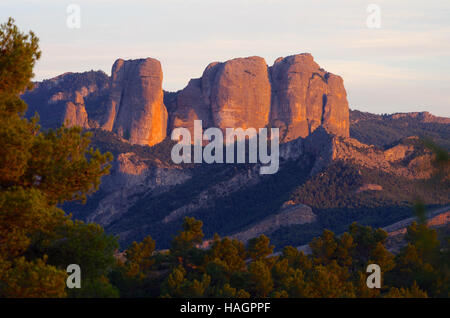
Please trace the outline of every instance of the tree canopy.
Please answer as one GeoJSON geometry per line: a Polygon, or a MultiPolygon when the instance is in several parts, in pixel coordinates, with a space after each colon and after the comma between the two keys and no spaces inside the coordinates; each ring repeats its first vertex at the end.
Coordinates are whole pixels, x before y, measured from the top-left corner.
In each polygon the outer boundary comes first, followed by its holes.
{"type": "Polygon", "coordinates": [[[11,17],[6,23],[0,25],[0,237],[0,295],[8,297],[61,297],[67,294],[65,283],[66,268],[69,264],[78,262],[83,263],[83,267],[91,266],[94,280],[106,274],[97,272],[105,269],[104,263],[99,264],[99,257],[87,256],[92,252],[97,252],[97,256],[111,254],[110,259],[103,261],[111,263],[112,254],[117,246],[98,226],[71,221],[69,216],[59,208],[59,204],[73,200],[85,200],[87,195],[98,189],[101,177],[109,172],[109,162],[113,157],[108,153],[103,154],[89,146],[89,134],[76,127],[72,128],[62,127],[56,130],[40,131],[37,115],[31,119],[23,118],[27,106],[20,98],[21,93],[32,87],[33,68],[40,55],[38,39],[32,32],[22,34],[11,17]],[[107,248],[103,250],[105,243],[107,248]]]}

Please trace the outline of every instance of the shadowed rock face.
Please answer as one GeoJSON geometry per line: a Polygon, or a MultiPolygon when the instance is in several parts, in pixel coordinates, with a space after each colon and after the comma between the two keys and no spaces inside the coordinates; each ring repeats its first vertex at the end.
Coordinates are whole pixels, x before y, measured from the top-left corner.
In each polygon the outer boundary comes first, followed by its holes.
{"type": "Polygon", "coordinates": [[[184,90],[183,90],[177,95],[176,102],[176,112],[172,114],[170,127],[183,127],[189,129],[192,135],[194,131],[194,120],[202,120],[203,127],[208,127],[213,126],[212,115],[210,110],[209,99],[206,102],[204,96],[202,89],[201,79],[192,79],[184,90]]]}
{"type": "Polygon", "coordinates": [[[186,88],[179,92],[176,101],[175,109],[171,114],[170,130],[177,127],[186,127],[192,131],[194,119],[202,119],[204,127],[214,126],[223,129],[230,127],[236,128],[241,127],[245,129],[249,127],[260,128],[270,124],[275,127],[279,127],[285,142],[301,137],[306,137],[318,127],[323,126],[329,133],[345,136],[349,136],[349,114],[347,98],[342,78],[321,69],[310,54],[300,54],[277,59],[272,67],[268,68],[264,60],[259,57],[238,58],[222,63],[211,63],[205,70],[201,78],[191,80],[186,88]]]}
{"type": "Polygon", "coordinates": [[[331,133],[344,136],[349,136],[349,115],[348,104],[342,78],[321,69],[310,54],[305,53],[277,59],[270,69],[272,82],[272,103],[271,122],[285,131],[285,141],[307,136],[314,131],[317,127],[322,126],[331,133]]]}
{"type": "Polygon", "coordinates": [[[69,127],[75,126],[79,126],[83,128],[91,128],[96,127],[99,115],[102,111],[103,102],[108,94],[109,77],[104,73],[100,71],[91,71],[82,73],[66,73],[51,79],[36,83],[33,90],[25,92],[21,97],[27,102],[28,106],[26,116],[31,117],[37,112],[40,117],[40,123],[43,128],[57,128],[64,124],[69,127]]]}
{"type": "Polygon", "coordinates": [[[115,62],[112,68],[111,83],[110,85],[111,89],[109,99],[107,106],[107,112],[102,127],[103,129],[115,132],[121,137],[127,139],[133,144],[152,145],[159,143],[165,138],[168,118],[167,111],[163,101],[162,81],[163,77],[160,62],[154,59],[148,58],[147,59],[131,60],[125,61],[120,59],[115,62]]]}

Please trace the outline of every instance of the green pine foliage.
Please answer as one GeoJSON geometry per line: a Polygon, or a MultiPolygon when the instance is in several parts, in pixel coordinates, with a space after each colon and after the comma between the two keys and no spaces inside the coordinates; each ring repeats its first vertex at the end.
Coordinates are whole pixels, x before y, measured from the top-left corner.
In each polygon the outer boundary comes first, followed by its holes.
{"type": "MultiPolygon", "coordinates": [[[[201,222],[191,218],[185,218],[183,228],[175,238],[169,251],[154,252],[146,257],[152,265],[142,272],[138,281],[126,273],[127,262],[119,262],[116,269],[112,273],[112,284],[118,283],[120,294],[129,297],[209,297],[240,298],[291,297],[295,298],[376,297],[449,297],[450,287],[449,262],[443,261],[448,259],[448,246],[437,239],[436,231],[423,224],[414,223],[408,227],[406,238],[408,243],[396,256],[388,251],[385,246],[387,235],[385,231],[353,223],[344,234],[338,236],[327,229],[309,244],[312,253],[307,255],[291,246],[286,246],[281,253],[273,254],[273,247],[267,237],[263,236],[252,239],[246,246],[237,240],[215,236],[208,248],[202,248],[202,238],[201,222]],[[380,289],[369,289],[366,283],[366,269],[369,264],[378,264],[382,270],[382,285],[380,289]]],[[[134,250],[138,243],[133,243],[129,249],[134,250]]]]}
{"type": "Polygon", "coordinates": [[[40,54],[37,37],[31,32],[27,34],[20,32],[11,17],[6,23],[0,25],[0,289],[0,297],[51,297],[78,296],[117,296],[117,290],[110,285],[106,276],[115,260],[113,254],[118,245],[115,239],[105,234],[102,228],[97,225],[85,224],[79,221],[74,222],[58,207],[65,201],[84,200],[99,187],[101,177],[109,172],[109,162],[112,158],[110,153],[103,154],[90,146],[90,133],[84,133],[78,128],[61,128],[44,132],[40,131],[37,118],[28,119],[24,117],[27,105],[19,96],[24,91],[32,87],[33,67],[40,54]],[[86,280],[81,290],[68,291],[66,287],[67,266],[77,262],[83,266],[86,280]]]}

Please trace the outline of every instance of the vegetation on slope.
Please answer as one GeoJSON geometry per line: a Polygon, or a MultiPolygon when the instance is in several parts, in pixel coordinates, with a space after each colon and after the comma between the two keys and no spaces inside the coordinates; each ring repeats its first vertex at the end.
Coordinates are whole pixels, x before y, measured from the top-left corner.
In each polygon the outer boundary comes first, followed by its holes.
{"type": "Polygon", "coordinates": [[[416,118],[406,116],[399,118],[394,118],[389,115],[378,115],[352,110],[350,113],[350,137],[354,138],[365,144],[374,145],[380,148],[388,148],[388,146],[406,137],[412,136],[416,136],[427,139],[431,139],[438,145],[450,152],[450,125],[441,123],[431,122],[423,122],[416,118]]]}
{"type": "Polygon", "coordinates": [[[241,242],[216,235],[209,249],[200,249],[203,237],[202,222],[191,218],[185,218],[182,229],[172,242],[169,250],[165,252],[155,252],[155,243],[149,236],[140,243],[135,242],[125,251],[124,258],[110,274],[111,282],[120,290],[121,297],[296,297],[449,297],[450,286],[448,242],[439,241],[434,230],[421,223],[414,223],[408,228],[407,239],[409,244],[396,255],[391,254],[385,247],[387,232],[352,223],[346,233],[338,237],[327,229],[310,243],[312,253],[307,255],[290,246],[285,247],[280,255],[273,255],[273,246],[268,238],[263,235],[249,241],[246,246],[241,242]],[[381,267],[383,275],[381,289],[369,289],[366,284],[366,269],[368,264],[377,264],[381,267]]]}
{"type": "Polygon", "coordinates": [[[26,119],[24,115],[27,106],[19,97],[20,93],[31,87],[32,69],[40,54],[38,47],[38,40],[32,32],[24,34],[19,31],[12,18],[0,26],[0,209],[0,297],[62,297],[72,293],[66,289],[65,280],[67,276],[66,267],[70,264],[79,262],[86,265],[88,279],[92,288],[110,295],[113,290],[102,270],[114,261],[110,254],[117,246],[116,242],[105,234],[99,225],[87,225],[79,221],[74,222],[57,206],[65,201],[83,200],[98,188],[102,176],[108,173],[111,154],[103,154],[89,146],[89,134],[84,133],[78,128],[63,128],[41,132],[36,119],[26,119]],[[100,267],[96,259],[103,256],[105,260],[100,267]]]}
{"type": "Polygon", "coordinates": [[[348,163],[336,162],[324,171],[311,178],[305,183],[293,191],[291,199],[295,203],[302,203],[310,206],[318,216],[317,222],[312,224],[296,225],[281,229],[271,235],[272,239],[277,246],[288,244],[302,245],[308,242],[325,228],[341,233],[354,221],[362,224],[380,227],[393,223],[409,216],[417,198],[423,198],[426,205],[430,207],[435,207],[448,204],[450,200],[450,183],[448,179],[436,184],[430,180],[413,180],[397,176],[377,170],[368,169],[348,163]],[[365,184],[373,184],[381,186],[383,190],[368,190],[359,192],[358,189],[365,184]]]}

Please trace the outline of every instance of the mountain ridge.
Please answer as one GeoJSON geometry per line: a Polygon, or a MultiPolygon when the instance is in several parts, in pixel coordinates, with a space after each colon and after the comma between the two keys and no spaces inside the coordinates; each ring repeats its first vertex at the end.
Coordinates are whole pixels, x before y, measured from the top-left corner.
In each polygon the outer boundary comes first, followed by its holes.
{"type": "Polygon", "coordinates": [[[384,226],[409,216],[416,196],[425,196],[428,207],[450,204],[446,182],[442,187],[427,189],[422,187],[434,173],[431,162],[433,156],[421,140],[428,137],[450,150],[450,126],[447,119],[434,116],[428,113],[403,113],[388,115],[378,115],[349,110],[342,78],[320,68],[309,53],[276,59],[274,66],[267,66],[264,59],[256,57],[242,58],[208,64],[201,78],[191,80],[185,88],[177,92],[163,92],[162,87],[162,71],[160,63],[155,59],[116,60],[111,78],[102,72],[68,73],[38,84],[22,96],[29,105],[27,117],[38,111],[44,128],[54,128],[65,122],[70,126],[80,126],[92,132],[92,146],[114,153],[111,174],[102,178],[100,189],[88,199],[86,205],[67,203],[64,208],[77,218],[101,224],[110,233],[117,235],[123,247],[150,234],[165,249],[186,215],[203,220],[205,233],[209,238],[215,234],[237,236],[244,240],[255,234],[267,234],[277,246],[305,244],[327,227],[339,233],[353,221],[376,226],[384,226]],[[259,164],[186,164],[176,165],[171,161],[170,152],[174,143],[169,137],[171,129],[184,126],[192,130],[192,120],[201,119],[205,128],[215,126],[224,129],[227,125],[280,127],[282,139],[280,147],[280,170],[274,176],[259,175],[259,164]],[[241,107],[247,103],[251,104],[249,108],[241,107]]]}
{"type": "Polygon", "coordinates": [[[53,118],[42,122],[44,128],[52,128],[58,125],[79,126],[86,128],[100,128],[114,133],[133,144],[152,145],[159,143],[176,127],[185,127],[193,132],[193,120],[202,120],[204,128],[217,127],[224,131],[228,128],[251,128],[277,127],[281,129],[284,142],[311,134],[319,125],[336,135],[349,136],[348,102],[342,78],[324,70],[315,62],[311,54],[303,53],[282,58],[278,58],[272,66],[268,66],[263,58],[256,56],[232,59],[224,62],[213,62],[208,65],[200,78],[190,80],[187,86],[178,92],[170,93],[164,92],[162,88],[163,74],[161,64],[158,60],[151,58],[129,60],[117,59],[113,65],[110,78],[102,71],[79,73],[66,73],[37,84],[33,90],[25,92],[22,97],[30,106],[26,116],[32,116],[36,110],[44,118],[53,118]],[[86,85],[79,85],[84,81],[86,85]]]}

